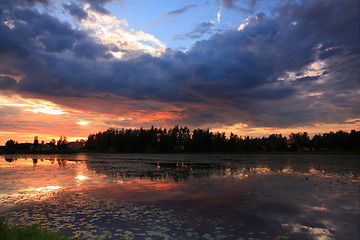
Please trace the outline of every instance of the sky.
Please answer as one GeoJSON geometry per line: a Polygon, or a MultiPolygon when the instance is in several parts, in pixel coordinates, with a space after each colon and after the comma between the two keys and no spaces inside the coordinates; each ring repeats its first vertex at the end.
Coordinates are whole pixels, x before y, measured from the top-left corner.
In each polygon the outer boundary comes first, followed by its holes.
{"type": "Polygon", "coordinates": [[[0,146],[10,139],[22,142],[32,142],[35,135],[46,142],[64,136],[72,141],[109,128],[137,128],[187,126],[192,129],[201,128],[247,136],[258,137],[276,133],[287,134],[306,131],[311,134],[342,130],[360,129],[360,5],[358,0],[306,0],[302,1],[232,0],[195,1],[181,0],[164,1],[156,0],[0,0],[0,146]]]}

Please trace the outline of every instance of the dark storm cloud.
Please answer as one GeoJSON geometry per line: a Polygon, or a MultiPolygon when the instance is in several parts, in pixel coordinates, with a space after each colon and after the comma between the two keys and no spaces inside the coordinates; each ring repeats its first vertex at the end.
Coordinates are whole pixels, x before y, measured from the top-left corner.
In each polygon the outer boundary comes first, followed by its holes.
{"type": "Polygon", "coordinates": [[[97,43],[90,39],[88,40],[85,39],[85,40],[78,41],[75,45],[73,50],[76,55],[80,57],[90,58],[91,59],[95,59],[99,57],[102,58],[102,57],[106,58],[111,56],[110,55],[106,53],[107,49],[107,47],[103,45],[97,43]]]}
{"type": "MultiPolygon", "coordinates": [[[[222,123],[231,124],[243,122],[260,126],[287,126],[316,123],[320,121],[343,122],[348,118],[355,118],[360,113],[356,103],[360,101],[358,92],[359,84],[358,6],[355,1],[344,1],[339,6],[338,1],[318,1],[288,4],[277,9],[278,15],[270,19],[261,13],[250,19],[249,24],[241,31],[228,31],[221,34],[215,34],[207,40],[199,41],[186,53],[170,50],[158,57],[145,54],[131,56],[131,51],[126,58],[120,60],[111,58],[107,51],[110,47],[98,43],[85,32],[73,29],[70,25],[46,14],[42,14],[33,9],[12,9],[10,14],[2,13],[0,25],[0,59],[0,72],[11,70],[24,77],[20,82],[15,83],[10,79],[3,79],[2,88],[22,93],[32,94],[56,102],[55,96],[63,97],[70,96],[86,99],[93,95],[105,100],[110,94],[128,99],[127,104],[131,105],[131,101],[148,101],[176,105],[183,109],[179,114],[181,118],[175,121],[189,125],[222,123]],[[320,59],[324,62],[326,71],[319,75],[305,75],[308,66],[320,59]],[[295,73],[298,79],[294,81],[279,80],[289,73],[295,73]],[[11,21],[13,27],[5,24],[4,20],[11,21]],[[325,93],[321,95],[313,95],[313,91],[325,93]]],[[[211,26],[199,26],[198,32],[207,33],[211,26]]],[[[107,1],[96,1],[102,6],[107,1]]],[[[148,104],[143,109],[153,110],[148,104]]],[[[88,99],[90,105],[95,99],[88,99]]]]}
{"type": "Polygon", "coordinates": [[[85,4],[89,4],[91,10],[95,11],[101,14],[109,15],[110,13],[105,7],[106,4],[112,2],[112,0],[77,0],[77,4],[76,2],[72,2],[69,4],[63,4],[63,8],[70,13],[70,15],[74,17],[78,20],[80,21],[87,18],[88,16],[87,12],[81,7],[85,4]]]}
{"type": "Polygon", "coordinates": [[[1,5],[5,5],[12,6],[10,5],[17,6],[15,5],[28,6],[32,6],[38,3],[46,5],[50,3],[49,2],[48,0],[2,0],[0,3],[1,5]]]}
{"type": "Polygon", "coordinates": [[[47,33],[46,33],[42,36],[38,38],[39,42],[41,42],[45,48],[46,51],[49,52],[62,52],[73,47],[74,43],[75,42],[73,37],[71,36],[55,36],[51,34],[47,33]]]}
{"type": "Polygon", "coordinates": [[[191,8],[195,8],[199,6],[195,4],[191,4],[193,5],[188,5],[182,8],[166,13],[165,16],[173,16],[177,15],[182,14],[191,9],[191,8]]]}
{"type": "Polygon", "coordinates": [[[5,90],[9,89],[16,84],[16,80],[12,78],[8,77],[1,77],[0,75],[0,89],[5,90]]]}
{"type": "Polygon", "coordinates": [[[38,11],[29,9],[14,9],[13,12],[14,20],[16,20],[20,27],[24,26],[31,27],[27,33],[33,32],[33,34],[40,34],[44,32],[48,32],[55,35],[68,35],[77,34],[72,28],[70,24],[65,22],[61,22],[60,20],[55,17],[51,16],[47,14],[40,14],[38,11]]]}
{"type": "Polygon", "coordinates": [[[80,6],[73,2],[70,4],[63,4],[64,9],[68,11],[70,14],[71,15],[76,18],[80,21],[80,20],[85,19],[89,16],[88,15],[80,6]]]}
{"type": "Polygon", "coordinates": [[[298,78],[294,81],[294,84],[303,84],[304,82],[315,81],[319,79],[320,79],[321,76],[308,76],[304,77],[298,78]]]}
{"type": "MultiPolygon", "coordinates": [[[[33,57],[43,52],[58,52],[71,51],[78,56],[85,57],[94,58],[97,56],[106,56],[106,46],[97,43],[83,31],[74,30],[71,25],[45,13],[40,13],[36,10],[30,9],[14,8],[12,12],[10,21],[11,25],[6,25],[3,20],[0,24],[0,53],[16,53],[22,55],[30,55],[33,57]]],[[[10,16],[2,16],[6,18],[10,16]]]]}

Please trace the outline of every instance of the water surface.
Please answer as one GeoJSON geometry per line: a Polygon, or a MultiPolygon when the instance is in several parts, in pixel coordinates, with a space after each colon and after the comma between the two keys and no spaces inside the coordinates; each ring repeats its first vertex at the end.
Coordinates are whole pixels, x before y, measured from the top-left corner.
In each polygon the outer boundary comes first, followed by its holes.
{"type": "Polygon", "coordinates": [[[301,239],[359,239],[360,185],[358,155],[247,155],[163,154],[159,155],[115,154],[81,154],[77,155],[14,155],[0,156],[0,213],[12,222],[35,223],[73,233],[81,239],[301,239]]]}

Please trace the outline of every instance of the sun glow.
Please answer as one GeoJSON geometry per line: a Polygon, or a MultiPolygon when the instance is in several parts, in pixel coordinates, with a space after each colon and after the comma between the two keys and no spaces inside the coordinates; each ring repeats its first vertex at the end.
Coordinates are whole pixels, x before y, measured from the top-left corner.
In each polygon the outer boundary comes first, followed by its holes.
{"type": "Polygon", "coordinates": [[[75,123],[78,123],[76,124],[83,125],[87,125],[91,122],[85,121],[79,121],[75,123]]]}
{"type": "Polygon", "coordinates": [[[26,109],[23,111],[30,111],[36,113],[43,113],[53,115],[61,115],[66,113],[61,109],[57,107],[52,106],[38,105],[34,105],[35,108],[31,109],[26,109]]]}
{"type": "Polygon", "coordinates": [[[2,96],[1,97],[0,102],[0,106],[3,106],[18,107],[23,109],[23,111],[29,111],[35,113],[41,113],[53,115],[60,115],[68,113],[62,109],[57,105],[51,102],[43,100],[30,99],[26,99],[19,96],[14,95],[10,97],[2,96]]]}
{"type": "Polygon", "coordinates": [[[75,177],[75,179],[80,180],[80,181],[88,179],[88,177],[81,175],[79,175],[75,177]]]}
{"type": "MultiPolygon", "coordinates": [[[[228,137],[232,133],[242,136],[259,137],[268,136],[272,134],[282,134],[284,137],[292,133],[301,132],[307,132],[311,136],[321,133],[325,133],[333,131],[333,132],[337,131],[341,129],[341,130],[349,132],[354,129],[360,129],[360,119],[347,119],[345,123],[335,123],[331,124],[325,123],[318,123],[306,126],[307,125],[290,128],[286,128],[264,127],[254,127],[249,125],[245,123],[239,123],[232,125],[225,125],[219,128],[209,129],[214,132],[224,132],[228,137]]],[[[320,97],[322,95],[316,94],[312,96],[320,97]]]]}

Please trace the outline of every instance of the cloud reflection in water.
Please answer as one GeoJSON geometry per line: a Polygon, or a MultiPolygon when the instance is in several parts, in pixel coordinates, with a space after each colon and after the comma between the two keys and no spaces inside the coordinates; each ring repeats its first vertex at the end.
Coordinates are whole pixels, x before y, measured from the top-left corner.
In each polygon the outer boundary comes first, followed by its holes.
{"type": "Polygon", "coordinates": [[[34,221],[58,223],[62,228],[61,222],[76,226],[72,229],[75,233],[95,239],[106,232],[114,237],[134,236],[136,240],[156,236],[161,237],[168,236],[172,239],[205,238],[220,238],[224,239],[245,238],[264,239],[268,236],[273,239],[337,239],[341,237],[348,239],[358,239],[357,221],[359,214],[359,209],[356,203],[359,198],[359,169],[356,156],[333,155],[329,156],[304,155],[142,155],[90,154],[82,157],[83,162],[71,161],[77,157],[72,155],[61,165],[47,163],[53,160],[38,161],[36,168],[32,170],[31,165],[20,165],[21,161],[33,162],[32,160],[0,161],[6,167],[0,168],[3,175],[10,174],[8,164],[15,164],[12,169],[18,179],[11,184],[4,179],[9,194],[24,185],[28,187],[47,189],[48,185],[64,187],[52,192],[47,201],[40,201],[30,209],[7,213],[11,219],[16,219],[25,211],[39,212],[39,220],[27,216],[28,221],[34,221]],[[54,218],[48,219],[46,213],[51,213],[54,218]],[[47,206],[45,202],[53,202],[52,207],[47,206]],[[156,231],[150,230],[159,227],[156,231]]]}

